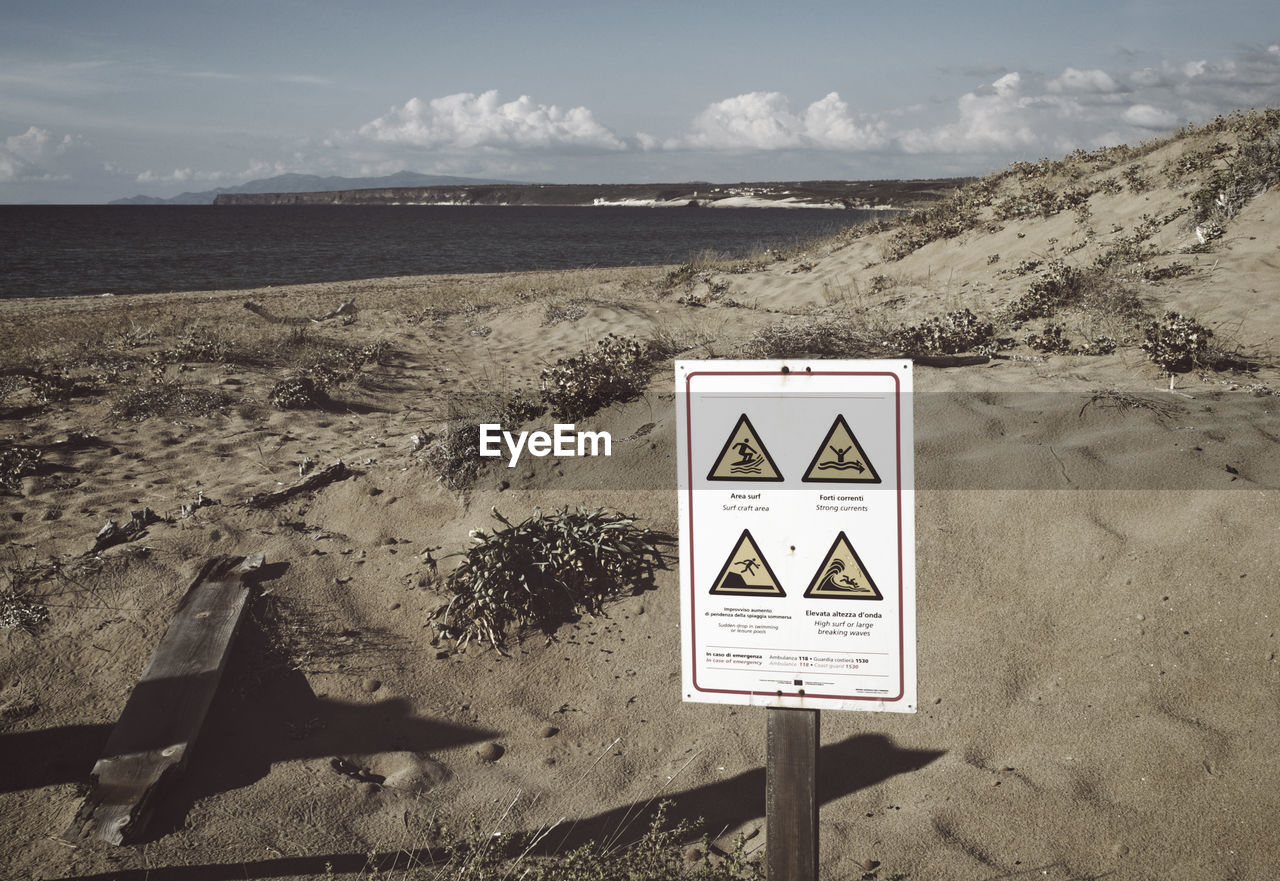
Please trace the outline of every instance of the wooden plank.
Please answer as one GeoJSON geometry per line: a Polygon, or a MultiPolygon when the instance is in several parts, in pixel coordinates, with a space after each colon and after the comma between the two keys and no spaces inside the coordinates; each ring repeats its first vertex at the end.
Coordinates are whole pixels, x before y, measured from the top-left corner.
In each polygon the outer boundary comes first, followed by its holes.
{"type": "Polygon", "coordinates": [[[156,791],[164,777],[180,771],[200,730],[226,664],[232,642],[246,604],[249,589],[244,577],[264,563],[262,554],[248,557],[217,557],[209,560],[186,592],[111,733],[92,772],[93,786],[62,838],[74,844],[95,837],[116,845],[139,836],[145,827],[156,791]]]}
{"type": "Polygon", "coordinates": [[[767,711],[766,807],[768,881],[816,881],[818,860],[817,756],[819,739],[819,710],[769,707],[767,711]]]}

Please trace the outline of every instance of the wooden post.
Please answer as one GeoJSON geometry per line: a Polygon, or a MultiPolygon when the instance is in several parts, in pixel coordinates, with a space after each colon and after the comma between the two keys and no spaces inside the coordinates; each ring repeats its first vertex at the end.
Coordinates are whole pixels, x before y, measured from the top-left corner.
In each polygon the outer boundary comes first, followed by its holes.
{"type": "Polygon", "coordinates": [[[820,736],[819,710],[769,707],[767,711],[766,807],[768,881],[817,881],[818,853],[817,753],[820,736]]]}
{"type": "Polygon", "coordinates": [[[207,562],[187,591],[105,744],[103,754],[92,770],[93,786],[62,839],[73,844],[95,837],[117,845],[142,833],[161,779],[183,767],[209,708],[225,665],[250,590],[244,578],[263,564],[262,554],[249,557],[216,557],[207,562]]]}

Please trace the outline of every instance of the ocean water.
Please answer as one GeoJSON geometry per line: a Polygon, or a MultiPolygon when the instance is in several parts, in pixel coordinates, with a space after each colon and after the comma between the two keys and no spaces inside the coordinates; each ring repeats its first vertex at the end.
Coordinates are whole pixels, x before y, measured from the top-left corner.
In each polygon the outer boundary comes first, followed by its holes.
{"type": "Polygon", "coordinates": [[[851,210],[588,207],[414,206],[0,206],[0,298],[73,296],[223,289],[407,275],[541,270],[678,263],[703,250],[743,256],[760,247],[787,247],[870,219],[876,212],[851,210]]]}

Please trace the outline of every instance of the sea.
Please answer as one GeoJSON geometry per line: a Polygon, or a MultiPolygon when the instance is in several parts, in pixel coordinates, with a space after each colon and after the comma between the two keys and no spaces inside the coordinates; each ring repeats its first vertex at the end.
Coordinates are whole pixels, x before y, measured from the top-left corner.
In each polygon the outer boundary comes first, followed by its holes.
{"type": "Polygon", "coordinates": [[[879,216],[876,211],[811,209],[478,206],[50,206],[0,206],[0,298],[93,296],[242,288],[428,274],[479,273],[681,263],[705,251],[739,258],[762,248],[790,248],[879,216]]]}

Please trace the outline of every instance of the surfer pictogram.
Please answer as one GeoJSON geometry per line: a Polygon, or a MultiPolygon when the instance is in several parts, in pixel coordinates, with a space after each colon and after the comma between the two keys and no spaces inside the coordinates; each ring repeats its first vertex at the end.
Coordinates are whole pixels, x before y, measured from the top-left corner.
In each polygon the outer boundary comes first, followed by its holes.
{"type": "Polygon", "coordinates": [[[713,595],[768,596],[785,597],[785,593],[768,563],[749,531],[745,528],[709,591],[713,595]]]}
{"type": "Polygon", "coordinates": [[[875,584],[865,566],[843,531],[841,531],[814,576],[804,594],[805,598],[870,600],[882,600],[883,596],[875,584]]]}
{"type": "Polygon", "coordinates": [[[707,480],[734,481],[763,481],[778,482],[784,479],[772,458],[746,414],[742,414],[720,452],[708,474],[707,480]]]}
{"type": "Polygon", "coordinates": [[[802,478],[803,482],[829,482],[880,483],[881,479],[842,414],[838,414],[802,478]]]}

